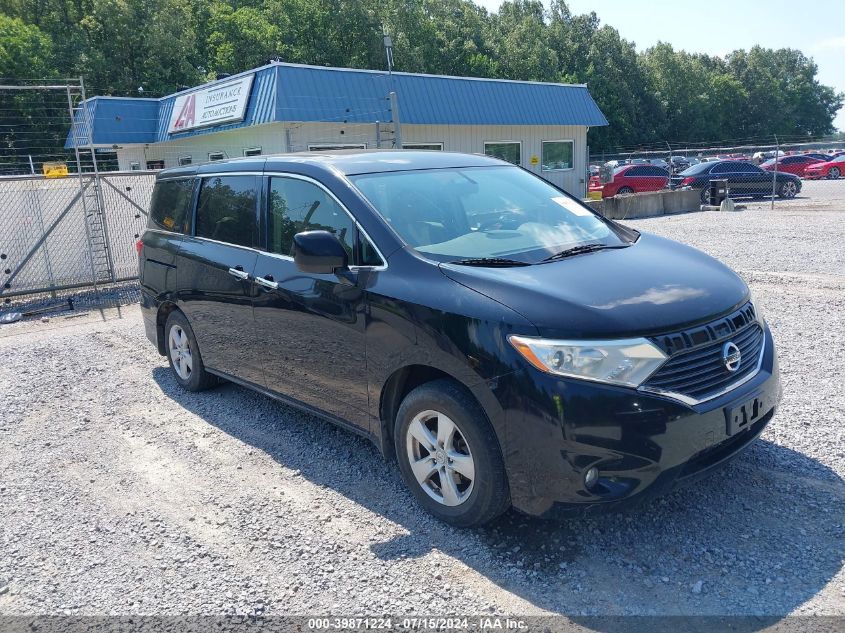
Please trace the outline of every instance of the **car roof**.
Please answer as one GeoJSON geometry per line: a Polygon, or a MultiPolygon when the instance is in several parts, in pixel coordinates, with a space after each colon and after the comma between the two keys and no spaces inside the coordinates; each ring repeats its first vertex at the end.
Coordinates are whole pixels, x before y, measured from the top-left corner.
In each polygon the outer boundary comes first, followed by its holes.
{"type": "Polygon", "coordinates": [[[348,175],[427,169],[496,166],[511,166],[506,162],[489,156],[430,150],[358,150],[338,150],[271,155],[223,160],[198,166],[178,167],[160,171],[158,177],[162,179],[231,171],[285,171],[305,164],[315,167],[348,175]]]}

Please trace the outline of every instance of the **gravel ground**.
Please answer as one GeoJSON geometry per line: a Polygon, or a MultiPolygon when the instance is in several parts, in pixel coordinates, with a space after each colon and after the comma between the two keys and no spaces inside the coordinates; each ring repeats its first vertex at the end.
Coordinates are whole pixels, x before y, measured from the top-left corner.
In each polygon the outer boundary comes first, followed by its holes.
{"type": "Polygon", "coordinates": [[[381,461],[374,447],[356,436],[232,384],[199,395],[180,392],[165,364],[145,338],[137,307],[7,325],[0,328],[0,474],[0,614],[409,614],[562,613],[574,616],[597,614],[845,614],[845,413],[843,343],[845,339],[845,211],[794,201],[771,212],[763,204],[732,214],[704,213],[628,222],[634,227],[686,241],[722,259],[748,278],[764,307],[779,347],[785,394],[780,412],[759,441],[724,470],[633,512],[562,523],[542,522],[510,513],[489,528],[462,532],[440,524],[418,509],[400,484],[396,468],[381,461]]]}

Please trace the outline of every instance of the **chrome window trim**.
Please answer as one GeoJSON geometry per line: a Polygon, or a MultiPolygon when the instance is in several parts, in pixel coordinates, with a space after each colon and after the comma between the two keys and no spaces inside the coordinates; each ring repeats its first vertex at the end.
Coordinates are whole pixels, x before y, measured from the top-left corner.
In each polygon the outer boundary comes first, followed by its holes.
{"type": "Polygon", "coordinates": [[[702,399],[697,399],[683,394],[642,386],[636,390],[646,393],[663,396],[677,401],[687,405],[692,406],[704,403],[722,396],[748,382],[754,378],[760,373],[766,348],[766,339],[765,330],[763,327],[763,338],[756,368],[751,374],[727,386],[721,390],[702,399]]]}

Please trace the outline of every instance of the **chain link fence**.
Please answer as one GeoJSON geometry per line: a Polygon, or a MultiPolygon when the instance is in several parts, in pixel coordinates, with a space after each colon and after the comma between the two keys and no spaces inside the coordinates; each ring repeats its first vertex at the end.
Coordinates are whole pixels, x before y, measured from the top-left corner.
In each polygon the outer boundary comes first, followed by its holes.
{"type": "Polygon", "coordinates": [[[133,245],[143,230],[155,176],[154,172],[102,173],[119,167],[112,152],[102,152],[92,146],[90,111],[85,106],[85,89],[81,80],[69,80],[63,83],[33,82],[21,85],[0,85],[0,273],[0,308],[25,312],[50,305],[107,306],[137,301],[137,256],[133,245]]]}
{"type": "Polygon", "coordinates": [[[691,189],[699,192],[702,205],[710,202],[711,181],[719,181],[727,187],[726,195],[734,200],[751,201],[757,200],[769,202],[771,206],[794,200],[803,203],[825,205],[845,201],[845,141],[779,142],[774,136],[771,142],[738,144],[716,143],[681,147],[665,143],[662,148],[653,145],[616,151],[591,154],[589,162],[589,191],[592,197],[606,197],[666,189],[691,189]]]}

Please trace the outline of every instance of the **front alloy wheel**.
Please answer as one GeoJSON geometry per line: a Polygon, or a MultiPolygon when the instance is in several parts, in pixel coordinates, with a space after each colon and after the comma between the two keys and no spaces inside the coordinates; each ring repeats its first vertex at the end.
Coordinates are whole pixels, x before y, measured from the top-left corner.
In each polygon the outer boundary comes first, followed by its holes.
{"type": "Polygon", "coordinates": [[[828,177],[835,180],[840,178],[839,177],[841,176],[841,172],[840,168],[836,167],[831,167],[831,168],[828,173],[828,177]]]}
{"type": "Polygon", "coordinates": [[[510,506],[510,492],[497,433],[474,397],[465,387],[451,380],[441,379],[419,385],[405,396],[397,412],[393,431],[394,447],[401,475],[411,494],[422,507],[437,518],[458,527],[470,527],[484,524],[498,516],[510,506]]]}
{"type": "Polygon", "coordinates": [[[406,448],[412,471],[418,483],[429,497],[446,506],[457,506],[464,502],[472,492],[475,475],[475,466],[472,453],[466,439],[454,422],[444,413],[432,410],[427,410],[416,415],[408,427],[406,441],[406,448]]]}

